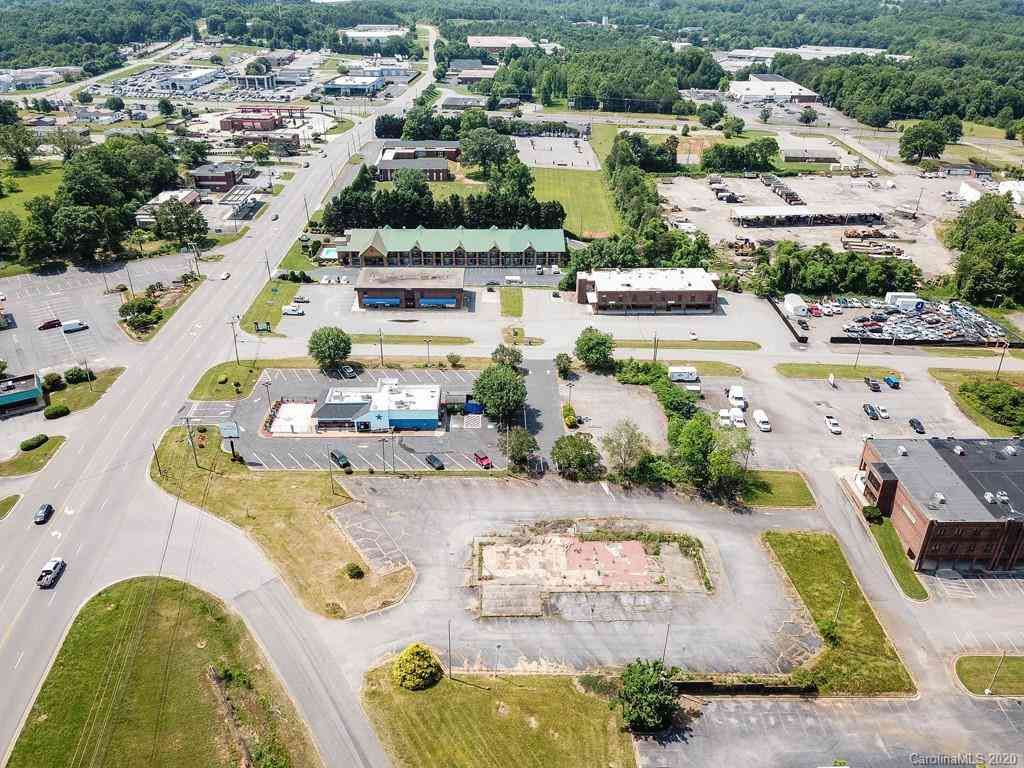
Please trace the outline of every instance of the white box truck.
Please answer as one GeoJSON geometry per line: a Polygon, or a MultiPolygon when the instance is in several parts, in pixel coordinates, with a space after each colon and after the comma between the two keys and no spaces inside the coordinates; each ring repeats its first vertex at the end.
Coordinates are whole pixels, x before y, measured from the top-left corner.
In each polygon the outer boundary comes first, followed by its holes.
{"type": "Polygon", "coordinates": [[[676,382],[694,382],[699,380],[697,368],[688,366],[671,366],[668,370],[669,380],[676,382]]]}
{"type": "Polygon", "coordinates": [[[753,412],[752,417],[759,430],[763,432],[771,432],[771,424],[764,410],[758,409],[753,412]]]}
{"type": "Polygon", "coordinates": [[[801,317],[807,317],[809,313],[808,307],[806,303],[799,295],[790,293],[785,295],[783,304],[785,312],[790,316],[801,317]]]}
{"type": "Polygon", "coordinates": [[[741,410],[746,410],[748,404],[747,403],[742,386],[737,385],[729,386],[728,395],[728,402],[733,408],[737,408],[741,410]]]}

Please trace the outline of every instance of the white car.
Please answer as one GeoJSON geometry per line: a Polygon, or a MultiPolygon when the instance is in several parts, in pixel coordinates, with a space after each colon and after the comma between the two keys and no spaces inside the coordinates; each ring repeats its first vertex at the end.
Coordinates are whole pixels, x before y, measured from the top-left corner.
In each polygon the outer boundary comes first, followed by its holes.
{"type": "Polygon", "coordinates": [[[698,336],[695,330],[690,330],[689,332],[689,336],[690,340],[697,340],[698,336]]]}
{"type": "Polygon", "coordinates": [[[59,579],[66,568],[67,562],[61,558],[54,558],[47,561],[44,565],[36,581],[38,587],[44,589],[53,587],[59,579]]]}
{"type": "Polygon", "coordinates": [[[230,278],[231,275],[230,272],[224,272],[220,274],[218,279],[222,280],[226,280],[230,278]]]}
{"type": "Polygon", "coordinates": [[[888,419],[889,415],[887,410],[885,407],[878,405],[874,405],[875,408],[878,414],[881,419],[888,419]]]}
{"type": "Polygon", "coordinates": [[[720,427],[732,427],[732,421],[730,411],[727,407],[719,410],[718,415],[718,423],[720,427]]]}
{"type": "Polygon", "coordinates": [[[327,276],[320,278],[320,284],[324,285],[331,284],[332,282],[332,278],[328,276],[327,276]]]}
{"type": "Polygon", "coordinates": [[[302,308],[294,304],[283,306],[282,311],[282,315],[302,316],[305,314],[302,308]]]}
{"type": "Polygon", "coordinates": [[[552,274],[556,274],[556,275],[561,273],[559,265],[556,264],[552,266],[552,274]]]}
{"type": "Polygon", "coordinates": [[[838,419],[832,415],[826,415],[824,418],[826,425],[830,433],[834,435],[839,435],[843,433],[838,419]]]}

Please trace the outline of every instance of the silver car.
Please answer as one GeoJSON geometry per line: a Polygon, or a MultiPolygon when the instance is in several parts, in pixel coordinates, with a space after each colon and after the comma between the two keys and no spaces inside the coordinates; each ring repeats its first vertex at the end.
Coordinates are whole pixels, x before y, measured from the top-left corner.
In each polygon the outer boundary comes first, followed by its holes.
{"type": "Polygon", "coordinates": [[[54,586],[66,568],[66,561],[61,558],[52,558],[45,563],[37,580],[36,583],[39,588],[49,588],[54,586]]]}

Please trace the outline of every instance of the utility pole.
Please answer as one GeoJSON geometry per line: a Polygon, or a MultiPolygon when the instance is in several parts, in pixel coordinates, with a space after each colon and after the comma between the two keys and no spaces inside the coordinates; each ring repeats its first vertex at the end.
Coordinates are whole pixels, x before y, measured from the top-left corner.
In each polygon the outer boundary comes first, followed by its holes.
{"type": "Polygon", "coordinates": [[[431,339],[427,337],[426,341],[427,355],[427,365],[429,369],[430,363],[430,349],[431,339]]]}
{"type": "Polygon", "coordinates": [[[310,217],[308,207],[308,202],[305,193],[303,193],[303,200],[305,212],[307,223],[309,222],[310,217]]]}
{"type": "Polygon", "coordinates": [[[383,336],[382,329],[379,329],[379,355],[380,365],[382,369],[384,366],[383,343],[383,336]]]}
{"type": "Polygon", "coordinates": [[[658,344],[658,339],[656,331],[653,338],[653,355],[652,360],[655,361],[657,360],[658,344]]]}
{"type": "Polygon", "coordinates": [[[860,337],[858,337],[858,345],[856,357],[854,366],[855,370],[857,369],[860,355],[862,347],[862,341],[860,337]]]}
{"type": "Polygon", "coordinates": [[[128,281],[129,287],[130,292],[133,299],[135,298],[130,272],[128,269],[127,263],[125,263],[124,267],[128,281]]]}
{"type": "Polygon", "coordinates": [[[988,686],[984,691],[985,695],[992,695],[993,688],[999,672],[1006,657],[1006,651],[1004,650],[997,665],[990,682],[988,686]]]}
{"type": "Polygon", "coordinates": [[[272,405],[271,394],[271,383],[268,378],[268,380],[262,383],[266,390],[268,404],[268,408],[272,405]]]}
{"type": "Polygon", "coordinates": [[[1009,347],[1009,342],[1004,341],[996,373],[995,378],[998,382],[1000,376],[1002,364],[1005,357],[1006,352],[1009,347]]]}
{"type": "Polygon", "coordinates": [[[663,650],[661,661],[662,665],[664,666],[667,654],[667,646],[668,644],[671,625],[669,622],[666,626],[665,641],[664,639],[663,650]]]}
{"type": "Polygon", "coordinates": [[[331,453],[330,446],[328,446],[327,453],[327,460],[329,472],[329,476],[330,490],[333,496],[335,492],[335,489],[333,479],[333,470],[331,453]]]}
{"type": "Polygon", "coordinates": [[[838,622],[838,618],[841,608],[843,600],[844,599],[848,584],[844,579],[841,593],[833,619],[834,623],[838,622]]]}
{"type": "Polygon", "coordinates": [[[158,472],[160,476],[164,476],[164,472],[160,463],[158,451],[155,443],[152,443],[155,461],[158,468],[158,472]]]}
{"type": "Polygon", "coordinates": [[[272,280],[272,276],[271,269],[269,263],[269,257],[267,249],[264,249],[265,255],[265,261],[268,274],[268,280],[272,280]]]}
{"type": "Polygon", "coordinates": [[[194,438],[191,430],[190,417],[186,416],[185,418],[188,440],[192,449],[195,464],[198,469],[200,466],[198,459],[197,452],[194,438]]]}
{"type": "Polygon", "coordinates": [[[451,618],[448,621],[448,676],[451,681],[452,677],[452,666],[453,662],[452,655],[451,624],[451,618]]]}
{"type": "Polygon", "coordinates": [[[89,385],[90,391],[94,391],[93,385],[92,383],[93,377],[92,373],[89,368],[87,358],[83,358],[83,367],[86,373],[87,377],[87,381],[89,385]]]}
{"type": "Polygon", "coordinates": [[[568,404],[571,408],[571,399],[572,391],[575,385],[572,381],[567,383],[568,397],[568,404]]]}
{"type": "Polygon", "coordinates": [[[386,474],[387,470],[385,447],[387,442],[387,438],[380,438],[379,441],[381,445],[381,453],[383,468],[383,470],[386,474]]]}
{"type": "Polygon", "coordinates": [[[237,316],[233,316],[228,322],[232,329],[234,349],[236,361],[236,365],[240,365],[237,342],[237,332],[236,328],[237,316]]]}

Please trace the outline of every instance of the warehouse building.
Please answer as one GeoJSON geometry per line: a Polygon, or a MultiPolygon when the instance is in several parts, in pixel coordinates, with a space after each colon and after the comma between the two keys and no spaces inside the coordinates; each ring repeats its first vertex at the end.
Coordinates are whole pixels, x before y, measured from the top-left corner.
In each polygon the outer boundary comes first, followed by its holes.
{"type": "Polygon", "coordinates": [[[355,286],[359,306],[365,309],[416,309],[435,308],[458,309],[464,306],[464,269],[456,268],[445,269],[411,268],[398,270],[385,268],[363,268],[358,275],[355,286]]]}
{"type": "Polygon", "coordinates": [[[451,111],[462,111],[473,108],[485,108],[487,104],[487,99],[483,96],[449,96],[444,99],[441,104],[441,109],[451,111]]]}
{"type": "Polygon", "coordinates": [[[873,224],[885,221],[881,209],[869,204],[851,204],[849,205],[827,205],[737,206],[730,211],[730,220],[741,226],[763,226],[772,227],[795,226],[844,226],[854,224],[873,224]]]}
{"type": "Polygon", "coordinates": [[[481,59],[451,59],[448,63],[447,71],[451,73],[457,73],[469,69],[481,69],[484,65],[481,59]]]}
{"type": "Polygon", "coordinates": [[[864,444],[854,490],[889,518],[915,571],[954,568],[958,570],[1008,571],[1024,567],[1024,442],[1019,438],[1004,439],[908,438],[867,439],[864,444]]]}
{"type": "Polygon", "coordinates": [[[350,42],[354,44],[368,47],[374,45],[384,43],[393,38],[405,36],[410,31],[407,27],[389,24],[361,24],[351,29],[341,30],[341,34],[350,42]]]}
{"type": "Polygon", "coordinates": [[[819,163],[832,164],[840,162],[841,154],[838,148],[834,146],[826,139],[797,137],[790,134],[783,134],[778,137],[781,158],[785,162],[819,163]]]}
{"type": "Polygon", "coordinates": [[[324,94],[330,96],[372,96],[384,88],[386,84],[384,78],[380,76],[365,76],[341,75],[327,82],[323,87],[324,94]]]}
{"type": "Polygon", "coordinates": [[[471,84],[487,80],[493,80],[499,68],[495,67],[480,67],[482,68],[466,69],[461,71],[457,74],[456,79],[459,84],[471,84]]]}
{"type": "Polygon", "coordinates": [[[701,268],[646,268],[642,269],[609,269],[577,273],[576,298],[578,303],[591,305],[593,313],[614,314],[651,313],[712,314],[718,306],[718,276],[701,268]]]}
{"type": "Polygon", "coordinates": [[[748,81],[731,81],[729,84],[728,97],[742,103],[753,102],[801,103],[811,104],[818,101],[818,96],[815,92],[777,74],[765,73],[751,73],[748,81]]]}
{"type": "Polygon", "coordinates": [[[312,413],[313,426],[316,432],[331,431],[384,432],[400,430],[437,430],[442,423],[440,386],[400,383],[395,379],[380,379],[374,388],[331,387],[321,395],[312,413]]]}
{"type": "Polygon", "coordinates": [[[535,44],[528,38],[523,36],[475,36],[471,35],[467,37],[467,46],[474,49],[486,50],[490,53],[501,53],[513,47],[523,50],[536,48],[535,44]]]}
{"type": "Polygon", "coordinates": [[[360,63],[349,66],[347,74],[352,76],[375,77],[382,77],[388,82],[404,84],[409,82],[418,75],[418,70],[405,62],[390,58],[372,57],[364,60],[360,63]]]}
{"type": "Polygon", "coordinates": [[[419,267],[547,266],[566,263],[568,255],[564,231],[560,229],[499,229],[495,227],[488,229],[427,229],[421,226],[414,229],[353,229],[329,247],[342,266],[419,267]]]}
{"type": "Polygon", "coordinates": [[[192,91],[204,85],[214,81],[216,78],[217,70],[213,68],[196,68],[183,71],[176,71],[163,81],[163,85],[171,90],[192,91]]]}

